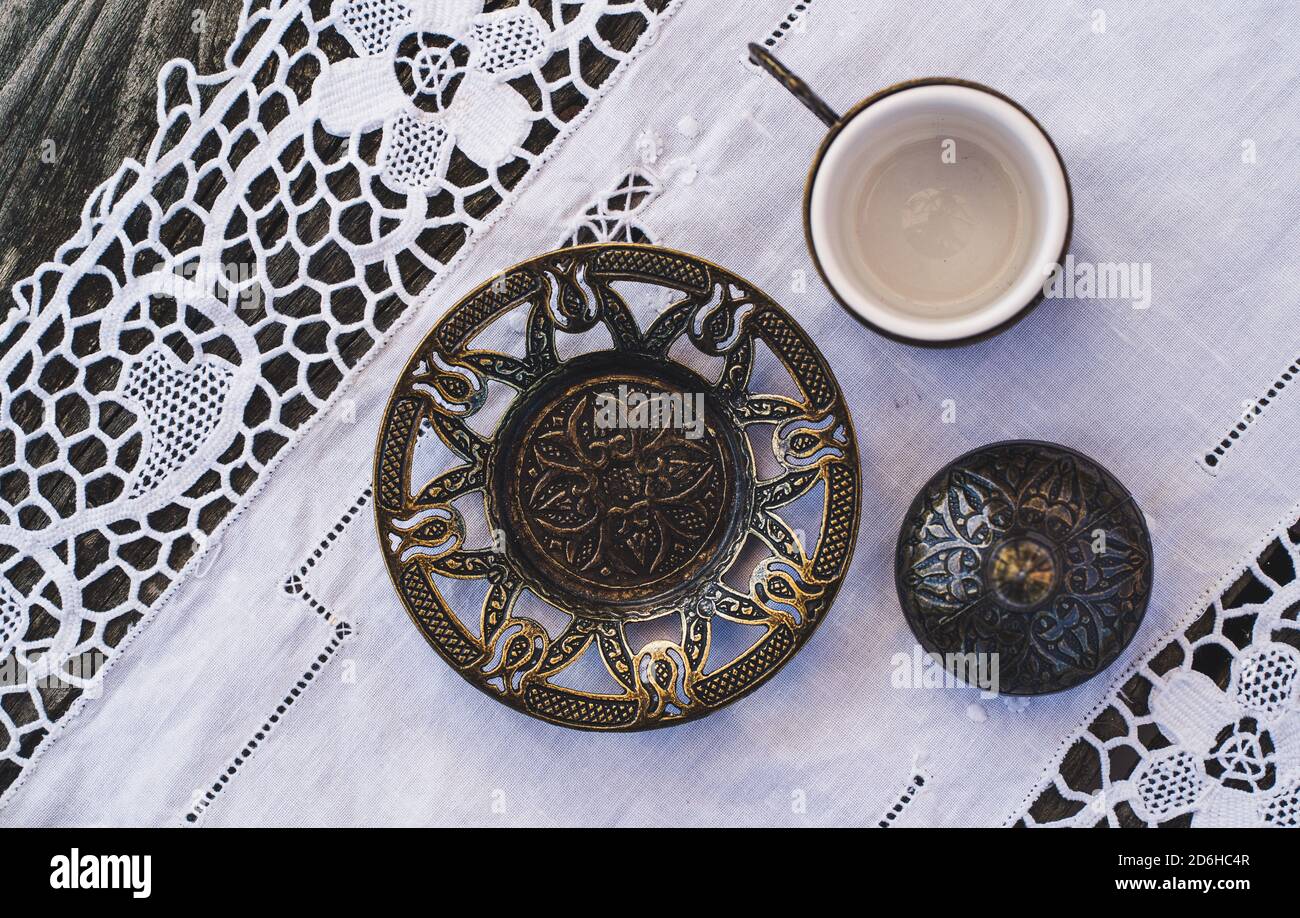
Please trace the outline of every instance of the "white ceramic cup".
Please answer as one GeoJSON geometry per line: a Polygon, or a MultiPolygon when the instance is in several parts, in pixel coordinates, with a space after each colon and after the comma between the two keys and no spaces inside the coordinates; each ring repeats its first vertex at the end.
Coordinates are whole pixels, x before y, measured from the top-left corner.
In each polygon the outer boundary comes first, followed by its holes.
{"type": "Polygon", "coordinates": [[[881,334],[913,344],[943,345],[976,341],[1009,327],[1040,299],[1051,266],[1061,263],[1069,242],[1072,211],[1069,183],[1059,153],[1039,124],[1021,106],[994,90],[968,81],[934,77],[898,84],[866,98],[841,117],[761,46],[750,46],[751,59],[775,76],[830,127],[809,171],[804,200],[805,232],[813,260],[831,292],[850,312],[881,334]]]}

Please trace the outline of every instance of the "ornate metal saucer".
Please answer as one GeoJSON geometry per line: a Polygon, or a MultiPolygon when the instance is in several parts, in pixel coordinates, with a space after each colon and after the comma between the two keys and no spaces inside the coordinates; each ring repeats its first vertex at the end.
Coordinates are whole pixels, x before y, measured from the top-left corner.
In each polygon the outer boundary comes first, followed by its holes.
{"type": "Polygon", "coordinates": [[[638,729],[699,717],[753,690],[790,658],[824,617],[849,564],[859,516],[859,467],[848,410],[825,360],[788,314],[758,289],[716,265],[679,252],[643,245],[601,244],[560,250],[524,262],[479,287],[450,309],[416,351],[398,381],[381,427],[375,466],[379,539],[394,584],[417,627],[440,655],[472,684],[514,708],[555,723],[589,729],[638,729]],[[756,392],[754,367],[760,342],[789,374],[799,395],[756,392]],[[427,480],[412,480],[422,431],[431,431],[457,459],[427,480]],[[473,345],[506,315],[521,317],[522,357],[473,345]],[[609,676],[607,692],[565,685],[567,672],[585,660],[609,676]],[[657,290],[667,306],[640,325],[624,290],[657,290]],[[447,598],[456,581],[476,579],[487,584],[481,607],[459,607],[447,598]],[[563,359],[565,337],[602,331],[603,347],[563,359]],[[812,500],[816,530],[808,539],[782,515],[812,500]],[[638,638],[638,626],[653,619],[678,623],[667,637],[638,638]],[[483,421],[496,383],[512,396],[496,421],[483,421]],[[549,628],[522,598],[527,592],[559,615],[549,628]],[[757,449],[770,449],[780,474],[760,478],[757,449]],[[471,533],[466,500],[481,508],[489,533],[471,533]],[[723,621],[751,636],[743,642],[713,640],[723,621]],[[755,559],[746,546],[755,540],[764,548],[755,559]]]}
{"type": "Polygon", "coordinates": [[[963,455],[939,471],[917,495],[903,523],[896,554],[896,587],[906,619],[924,649],[940,658],[950,672],[979,687],[1017,695],[1050,693],[1075,686],[1107,668],[1131,641],[1145,615],[1152,584],[1152,547],[1143,515],[1124,486],[1096,462],[1066,447],[1031,441],[1011,441],[986,446],[963,455]]]}

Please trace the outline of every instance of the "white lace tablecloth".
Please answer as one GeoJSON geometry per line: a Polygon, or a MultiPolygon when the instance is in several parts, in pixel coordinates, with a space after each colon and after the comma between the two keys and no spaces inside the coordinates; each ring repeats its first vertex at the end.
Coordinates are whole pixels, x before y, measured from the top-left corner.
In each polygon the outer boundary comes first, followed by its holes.
{"type": "Polygon", "coordinates": [[[16,290],[0,356],[0,647],[1,824],[773,824],[1284,824],[1300,821],[1300,465],[1295,462],[1297,343],[1296,125],[1300,122],[1300,48],[1291,4],[1254,1],[1224,9],[1150,2],[909,6],[848,0],[488,4],[401,0],[250,0],[225,73],[203,76],[180,60],[160,77],[160,133],[146,163],[127,162],[86,206],[82,232],[16,290]],[[376,430],[389,392],[412,348],[453,301],[501,268],[561,243],[611,238],[658,242],[714,260],[761,286],[789,309],[826,353],[852,409],[863,468],[862,522],[852,569],[827,621],[783,671],[754,695],[698,722],[646,734],[587,734],[532,721],[477,693],[436,656],[402,610],[376,546],[369,492],[376,430]],[[920,350],[873,336],[833,303],[808,261],[799,216],[804,175],[823,128],[773,80],[743,61],[748,41],[765,42],[840,110],[884,84],[920,75],[956,75],[997,86],[1031,110],[1057,142],[1073,180],[1075,263],[1150,265],[1150,304],[1103,289],[1048,300],[1011,332],[962,350],[920,350]],[[912,640],[891,583],[894,540],[909,500],[939,465],[975,446],[1009,437],[1054,440],[1096,457],[1129,487],[1149,519],[1157,562],[1153,602],[1135,641],[1107,673],[1066,693],[1012,702],[958,687],[911,686],[912,640]],[[443,58],[464,69],[452,99],[421,65],[443,58]]]}

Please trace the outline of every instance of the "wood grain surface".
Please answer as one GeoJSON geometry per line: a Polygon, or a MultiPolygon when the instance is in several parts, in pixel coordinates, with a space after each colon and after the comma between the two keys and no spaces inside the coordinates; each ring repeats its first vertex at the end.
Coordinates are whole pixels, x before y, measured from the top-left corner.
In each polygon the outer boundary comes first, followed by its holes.
{"type": "Polygon", "coordinates": [[[79,228],[82,206],[95,187],[114,174],[124,158],[143,159],[156,130],[156,80],[163,63],[180,55],[192,60],[200,73],[216,72],[235,33],[242,4],[237,0],[3,0],[0,26],[0,240],[0,313],[13,308],[11,285],[28,276],[79,228]]]}

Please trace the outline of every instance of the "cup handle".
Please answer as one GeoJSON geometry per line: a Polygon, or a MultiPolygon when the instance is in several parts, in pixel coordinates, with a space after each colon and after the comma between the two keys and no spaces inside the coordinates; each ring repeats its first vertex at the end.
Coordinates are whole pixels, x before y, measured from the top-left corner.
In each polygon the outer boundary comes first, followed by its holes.
{"type": "Polygon", "coordinates": [[[834,127],[840,119],[836,112],[801,79],[777,60],[767,49],[757,43],[750,43],[748,47],[750,60],[763,69],[777,80],[822,121],[829,127],[834,127]]]}

